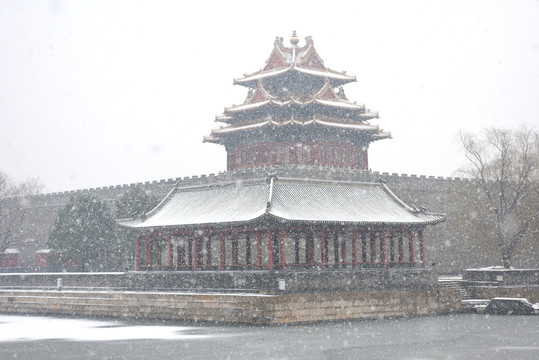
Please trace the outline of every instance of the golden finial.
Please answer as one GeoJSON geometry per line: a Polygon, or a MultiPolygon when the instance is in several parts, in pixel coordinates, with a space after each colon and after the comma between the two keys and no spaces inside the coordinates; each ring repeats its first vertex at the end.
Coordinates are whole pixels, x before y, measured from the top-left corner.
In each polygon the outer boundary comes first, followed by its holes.
{"type": "Polygon", "coordinates": [[[299,44],[299,39],[297,35],[295,30],[294,29],[292,36],[290,40],[290,42],[293,46],[297,46],[298,42],[299,44]]]}

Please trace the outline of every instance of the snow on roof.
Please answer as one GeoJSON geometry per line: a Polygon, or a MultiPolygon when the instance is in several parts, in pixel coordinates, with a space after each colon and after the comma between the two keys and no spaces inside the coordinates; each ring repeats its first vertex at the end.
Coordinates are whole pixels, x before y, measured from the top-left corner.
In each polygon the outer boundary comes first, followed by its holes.
{"type": "Polygon", "coordinates": [[[271,100],[265,100],[260,102],[244,104],[236,106],[234,106],[230,108],[225,108],[225,112],[236,112],[255,109],[260,108],[270,103],[280,105],[284,104],[277,101],[271,100]]]}
{"type": "Polygon", "coordinates": [[[272,184],[265,179],[261,179],[186,188],[179,188],[157,208],[152,211],[145,219],[133,219],[118,221],[121,225],[134,228],[188,227],[193,225],[230,224],[240,224],[266,217],[272,217],[293,222],[349,223],[363,225],[383,225],[422,226],[438,223],[445,220],[445,215],[419,211],[406,205],[391,192],[384,184],[276,178],[272,184]]]}
{"type": "Polygon", "coordinates": [[[241,131],[251,130],[263,127],[270,125],[281,125],[281,124],[271,120],[267,120],[269,121],[263,121],[263,122],[246,125],[240,126],[230,126],[212,130],[212,134],[223,134],[241,131]]]}
{"type": "Polygon", "coordinates": [[[333,80],[337,80],[339,84],[343,84],[349,82],[356,81],[355,76],[346,75],[346,74],[328,70],[327,71],[311,69],[307,69],[295,66],[291,66],[283,69],[272,70],[261,72],[260,71],[246,76],[240,79],[234,79],[233,82],[235,84],[244,85],[252,87],[255,87],[258,81],[258,80],[277,76],[289,72],[295,71],[299,73],[320,77],[324,77],[333,80]]]}
{"type": "Polygon", "coordinates": [[[353,109],[362,110],[364,109],[364,105],[359,105],[354,103],[342,101],[335,101],[327,100],[315,99],[315,103],[316,102],[320,104],[330,106],[343,108],[348,109],[353,109]]]}
{"type": "Polygon", "coordinates": [[[259,72],[249,75],[245,75],[245,77],[240,79],[235,79],[233,80],[234,84],[239,83],[237,84],[241,84],[254,81],[258,81],[259,79],[263,79],[271,76],[275,76],[286,73],[287,72],[291,70],[291,66],[286,68],[266,71],[264,72],[259,72]]]}
{"type": "Polygon", "coordinates": [[[374,126],[367,123],[353,124],[347,123],[331,122],[329,121],[315,120],[314,123],[326,126],[339,128],[343,129],[347,129],[360,130],[377,132],[379,130],[378,126],[374,126]]]}
{"type": "Polygon", "coordinates": [[[339,73],[335,71],[329,70],[329,69],[325,71],[321,70],[310,69],[298,67],[294,67],[295,70],[301,73],[312,75],[316,76],[327,77],[331,79],[347,81],[347,82],[352,81],[356,81],[356,77],[354,76],[347,75],[343,73],[339,73]]]}
{"type": "Polygon", "coordinates": [[[274,203],[272,207],[272,215],[284,219],[298,221],[343,222],[359,223],[363,225],[374,224],[416,224],[437,222],[441,221],[439,215],[428,215],[423,213],[419,214],[405,204],[385,188],[384,184],[372,183],[332,182],[318,181],[312,184],[307,184],[293,180],[289,181],[284,180],[276,185],[274,196],[274,203]]]}
{"type": "Polygon", "coordinates": [[[136,220],[122,222],[123,225],[130,227],[161,227],[181,225],[221,223],[231,223],[246,222],[257,218],[263,215],[266,204],[266,197],[268,185],[264,182],[256,184],[246,184],[240,183],[226,183],[218,186],[186,188],[178,188],[160,208],[154,209],[152,214],[142,221],[136,220]]]}
{"type": "Polygon", "coordinates": [[[17,254],[21,252],[17,249],[11,248],[9,248],[4,251],[4,254],[17,254]]]}
{"type": "MultiPolygon", "coordinates": [[[[284,101],[274,100],[267,100],[239,105],[236,105],[225,109],[225,114],[236,113],[263,108],[266,106],[274,106],[283,107],[292,104],[299,106],[309,105],[315,103],[322,105],[349,110],[364,111],[366,106],[343,100],[337,101],[318,99],[311,99],[304,101],[292,98],[289,100],[284,101]]],[[[360,114],[365,117],[372,118],[378,117],[377,113],[369,113],[360,114]]],[[[228,120],[233,119],[230,117],[218,117],[219,119],[228,120]]]]}
{"type": "Polygon", "coordinates": [[[390,133],[387,133],[380,130],[378,126],[374,126],[367,123],[348,123],[327,121],[315,119],[311,119],[306,121],[290,120],[283,121],[281,122],[273,120],[267,120],[257,123],[245,125],[221,127],[221,128],[212,130],[212,135],[226,134],[263,128],[269,126],[288,126],[292,125],[305,126],[311,126],[318,125],[340,129],[355,130],[367,131],[380,138],[387,138],[391,137],[390,133]]]}

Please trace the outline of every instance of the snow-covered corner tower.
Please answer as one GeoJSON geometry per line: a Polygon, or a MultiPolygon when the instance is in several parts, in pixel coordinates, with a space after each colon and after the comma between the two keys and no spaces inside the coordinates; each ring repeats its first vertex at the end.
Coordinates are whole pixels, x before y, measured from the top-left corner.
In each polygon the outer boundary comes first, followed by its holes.
{"type": "MultiPolygon", "coordinates": [[[[228,155],[228,173],[177,186],[158,206],[144,217],[122,221],[121,226],[141,231],[137,241],[137,271],[164,268],[197,272],[202,271],[256,270],[255,278],[260,278],[260,271],[327,270],[397,267],[401,268],[426,267],[423,230],[445,220],[444,214],[432,213],[406,205],[382,182],[364,182],[360,180],[361,171],[345,171],[349,175],[343,180],[341,172],[320,170],[314,167],[337,167],[368,170],[367,152],[370,142],[391,137],[368,121],[379,116],[360,105],[347,99],[342,88],[347,83],[355,81],[355,77],[326,68],[309,37],[303,47],[298,46],[299,41],[294,33],[287,48],[278,37],[264,68],[234,81],[249,89],[244,104],[227,108],[217,119],[223,126],[212,131],[205,141],[224,145],[228,155]],[[240,170],[262,166],[274,168],[269,172],[264,169],[247,174],[240,170]],[[310,167],[307,171],[297,173],[294,165],[310,167]]],[[[321,282],[305,277],[305,289],[320,290],[328,284],[334,289],[348,288],[351,283],[340,273],[341,285],[332,287],[336,277],[321,282]]],[[[423,285],[434,279],[426,271],[423,285]]]]}
{"type": "Polygon", "coordinates": [[[367,109],[361,104],[348,100],[343,90],[343,86],[356,80],[355,76],[332,70],[326,66],[314,47],[312,37],[306,37],[304,46],[298,46],[299,40],[294,31],[290,40],[291,46],[285,47],[282,37],[275,40],[274,47],[264,67],[258,71],[234,80],[234,84],[248,87],[248,94],[243,104],[225,108],[224,113],[216,117],[216,121],[224,123],[220,128],[214,129],[204,141],[223,145],[227,152],[227,170],[231,171],[262,166],[294,165],[344,167],[364,170],[368,170],[368,147],[371,142],[392,137],[389,133],[383,131],[376,126],[370,124],[368,120],[378,117],[378,114],[367,109]]]}

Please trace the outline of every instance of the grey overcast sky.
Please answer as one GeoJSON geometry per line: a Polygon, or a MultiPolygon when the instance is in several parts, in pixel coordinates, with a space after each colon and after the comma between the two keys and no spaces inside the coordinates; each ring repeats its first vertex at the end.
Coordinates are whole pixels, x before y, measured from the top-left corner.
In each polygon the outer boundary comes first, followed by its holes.
{"type": "Polygon", "coordinates": [[[1,0],[0,5],[0,169],[18,180],[37,176],[50,192],[214,173],[225,170],[225,148],[201,142],[218,125],[213,119],[226,107],[243,102],[248,91],[232,84],[232,79],[261,68],[269,56],[276,36],[282,36],[287,43],[293,29],[297,31],[303,45],[303,37],[311,35],[318,51],[328,67],[356,75],[359,80],[344,87],[348,97],[381,115],[371,122],[392,133],[393,139],[376,142],[370,149],[370,166],[373,171],[449,177],[466,162],[457,140],[460,129],[475,132],[488,127],[539,126],[539,0],[476,1],[287,1],[116,1],[43,1],[1,0]]]}

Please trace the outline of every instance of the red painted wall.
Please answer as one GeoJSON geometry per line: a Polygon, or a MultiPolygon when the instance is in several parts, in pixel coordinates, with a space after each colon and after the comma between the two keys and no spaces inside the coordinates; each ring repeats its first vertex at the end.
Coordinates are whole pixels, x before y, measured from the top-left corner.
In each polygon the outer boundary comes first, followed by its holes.
{"type": "Polygon", "coordinates": [[[10,268],[17,267],[18,265],[18,260],[19,254],[17,253],[8,253],[6,254],[1,254],[0,257],[0,267],[3,268],[10,268]]]}
{"type": "Polygon", "coordinates": [[[283,143],[269,143],[263,143],[238,147],[227,154],[227,170],[231,171],[257,167],[288,164],[333,167],[343,167],[364,170],[368,170],[368,149],[359,148],[349,143],[337,143],[321,142],[303,143],[299,142],[283,143]]]}
{"type": "Polygon", "coordinates": [[[49,266],[49,262],[48,259],[49,253],[37,253],[36,256],[36,266],[39,267],[47,267],[49,266]]]}

